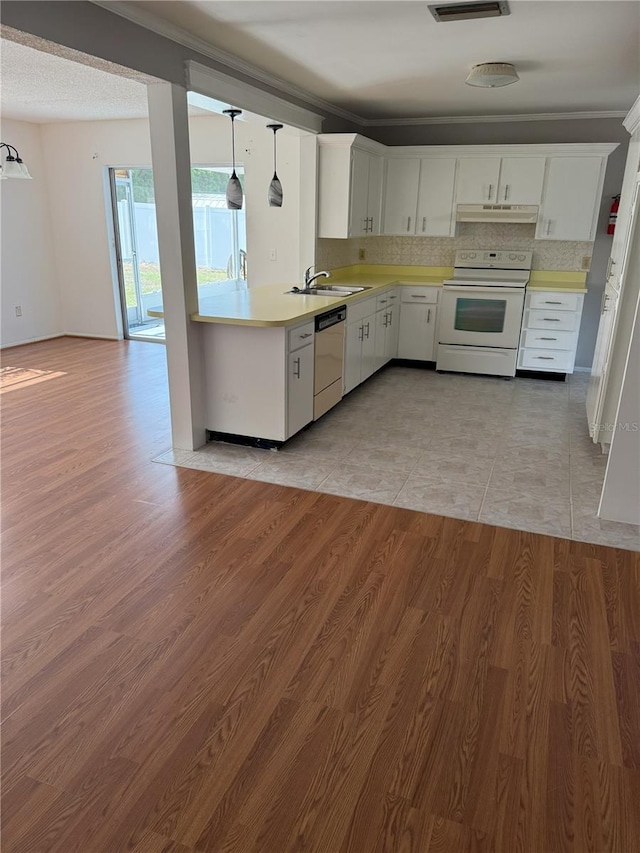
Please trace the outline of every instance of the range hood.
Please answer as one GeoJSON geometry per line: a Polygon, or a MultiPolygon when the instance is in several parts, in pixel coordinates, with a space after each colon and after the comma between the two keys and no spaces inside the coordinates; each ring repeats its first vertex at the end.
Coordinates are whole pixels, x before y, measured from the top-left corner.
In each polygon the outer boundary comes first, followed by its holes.
{"type": "Polygon", "coordinates": [[[480,204],[468,205],[457,205],[456,220],[460,222],[492,222],[515,223],[536,223],[539,209],[537,205],[480,204]]]}

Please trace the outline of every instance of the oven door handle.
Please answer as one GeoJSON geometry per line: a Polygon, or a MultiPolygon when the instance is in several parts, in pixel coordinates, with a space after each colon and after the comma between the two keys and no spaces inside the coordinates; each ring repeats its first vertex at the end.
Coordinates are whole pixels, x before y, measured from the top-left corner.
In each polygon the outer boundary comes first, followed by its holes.
{"type": "Polygon", "coordinates": [[[450,292],[457,293],[463,293],[470,297],[473,294],[520,294],[525,295],[525,288],[504,287],[485,287],[472,285],[468,286],[454,286],[444,285],[443,290],[446,293],[450,292]]]}

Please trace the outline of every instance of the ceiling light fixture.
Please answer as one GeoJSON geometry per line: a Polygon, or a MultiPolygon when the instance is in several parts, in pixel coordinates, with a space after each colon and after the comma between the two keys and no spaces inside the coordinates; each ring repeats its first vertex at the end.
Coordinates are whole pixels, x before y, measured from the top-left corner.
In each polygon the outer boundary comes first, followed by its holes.
{"type": "Polygon", "coordinates": [[[516,82],[520,79],[514,66],[510,63],[493,63],[484,63],[473,66],[465,81],[466,85],[485,88],[493,88],[506,86],[516,82]]]}
{"type": "Polygon", "coordinates": [[[8,178],[33,179],[26,166],[20,157],[17,149],[13,146],[6,143],[0,143],[0,149],[6,148],[8,152],[4,165],[0,165],[0,177],[3,179],[8,178]],[[15,157],[11,152],[15,152],[15,157]]]}
{"type": "Polygon", "coordinates": [[[281,124],[270,124],[266,127],[274,132],[273,141],[274,172],[273,177],[270,183],[268,191],[268,202],[270,207],[282,207],[283,195],[282,185],[277,175],[276,164],[277,166],[276,139],[276,132],[284,126],[281,124]]]}
{"type": "Polygon", "coordinates": [[[235,130],[234,119],[243,112],[237,109],[222,110],[224,114],[229,116],[231,120],[232,130],[232,172],[226,190],[226,194],[227,208],[235,210],[242,209],[243,203],[243,193],[241,184],[237,176],[235,166],[235,130]]]}

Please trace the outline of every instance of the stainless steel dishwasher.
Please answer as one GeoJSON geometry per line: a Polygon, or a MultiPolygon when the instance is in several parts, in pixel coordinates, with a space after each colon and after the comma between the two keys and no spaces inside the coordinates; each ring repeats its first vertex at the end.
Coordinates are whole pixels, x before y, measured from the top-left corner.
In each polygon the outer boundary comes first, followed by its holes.
{"type": "Polygon", "coordinates": [[[346,306],[341,306],[316,316],[315,321],[314,399],[314,421],[319,418],[339,402],[342,398],[343,384],[344,337],[346,314],[346,306]]]}

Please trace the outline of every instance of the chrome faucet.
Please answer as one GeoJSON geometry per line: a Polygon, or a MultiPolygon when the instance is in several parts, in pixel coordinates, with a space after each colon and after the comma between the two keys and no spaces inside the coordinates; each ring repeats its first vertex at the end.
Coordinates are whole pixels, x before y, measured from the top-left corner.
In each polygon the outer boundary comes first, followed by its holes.
{"type": "Polygon", "coordinates": [[[313,275],[310,275],[314,265],[312,265],[308,268],[307,268],[304,274],[304,290],[308,291],[312,289],[311,286],[313,282],[317,279],[321,277],[331,277],[331,273],[327,271],[321,271],[313,275]]]}

